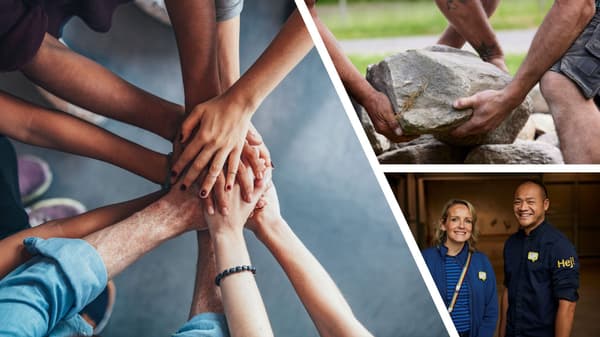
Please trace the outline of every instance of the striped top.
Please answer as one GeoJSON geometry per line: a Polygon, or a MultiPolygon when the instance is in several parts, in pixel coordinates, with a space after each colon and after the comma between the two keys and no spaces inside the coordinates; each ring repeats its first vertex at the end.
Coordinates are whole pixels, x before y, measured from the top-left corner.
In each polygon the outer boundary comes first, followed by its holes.
{"type": "MultiPolygon", "coordinates": [[[[466,276],[463,282],[455,305],[451,315],[454,324],[459,333],[469,331],[470,329],[470,309],[469,286],[467,278],[466,276]]],[[[462,272],[462,268],[456,260],[456,257],[452,256],[446,256],[445,260],[446,282],[446,287],[447,303],[450,303],[454,294],[456,286],[462,272]]]]}

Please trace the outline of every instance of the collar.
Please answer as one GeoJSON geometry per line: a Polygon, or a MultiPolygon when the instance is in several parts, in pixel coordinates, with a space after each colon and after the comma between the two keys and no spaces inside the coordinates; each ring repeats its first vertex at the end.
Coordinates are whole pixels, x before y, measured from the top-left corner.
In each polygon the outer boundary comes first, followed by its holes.
{"type": "Polygon", "coordinates": [[[519,231],[521,232],[522,236],[526,237],[530,237],[532,238],[536,237],[544,232],[549,225],[546,219],[544,219],[541,224],[531,231],[529,235],[526,235],[524,229],[520,229],[519,231]]]}
{"type": "MultiPolygon", "coordinates": [[[[467,242],[463,247],[463,249],[455,256],[461,265],[465,265],[467,258],[469,249],[469,245],[467,242]]],[[[445,259],[446,255],[447,255],[448,249],[445,245],[441,244],[443,245],[438,246],[438,250],[442,259],[445,259]]]]}

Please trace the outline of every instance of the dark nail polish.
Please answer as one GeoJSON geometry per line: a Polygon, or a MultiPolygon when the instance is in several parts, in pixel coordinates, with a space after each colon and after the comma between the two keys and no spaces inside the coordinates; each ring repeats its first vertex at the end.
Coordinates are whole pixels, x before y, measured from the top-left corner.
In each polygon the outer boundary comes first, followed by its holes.
{"type": "Polygon", "coordinates": [[[202,190],[200,194],[200,196],[204,198],[205,196],[206,198],[207,192],[204,190],[202,190]]]}
{"type": "Polygon", "coordinates": [[[270,163],[271,168],[273,168],[274,170],[275,167],[272,161],[270,163]]]}
{"type": "Polygon", "coordinates": [[[172,172],[171,170],[171,177],[176,177],[177,176],[177,172],[173,170],[172,172]]]}
{"type": "Polygon", "coordinates": [[[231,185],[227,185],[226,188],[227,191],[229,191],[233,188],[232,187],[231,185]]]}
{"type": "Polygon", "coordinates": [[[181,191],[185,191],[187,188],[183,183],[181,186],[180,184],[180,189],[181,191]]]}

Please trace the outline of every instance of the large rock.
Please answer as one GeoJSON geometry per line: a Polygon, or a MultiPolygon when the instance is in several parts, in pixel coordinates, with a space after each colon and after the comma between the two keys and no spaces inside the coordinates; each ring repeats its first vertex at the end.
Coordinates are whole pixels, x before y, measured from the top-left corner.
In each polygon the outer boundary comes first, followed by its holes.
{"type": "Polygon", "coordinates": [[[537,135],[538,134],[555,133],[557,132],[555,126],[554,121],[552,115],[548,114],[540,113],[534,113],[530,116],[530,120],[532,120],[535,125],[537,135]]]}
{"type": "Polygon", "coordinates": [[[456,98],[468,96],[487,89],[502,89],[512,78],[494,66],[482,61],[476,54],[449,47],[435,46],[421,50],[410,50],[387,58],[375,65],[368,66],[367,79],[374,87],[388,95],[396,112],[400,114],[400,123],[406,134],[433,134],[439,139],[454,145],[500,144],[513,142],[525,124],[532,109],[529,98],[509,115],[499,127],[489,133],[463,138],[449,136],[451,130],[469,120],[472,115],[472,109],[456,110],[451,107],[456,98]]]}
{"type": "Polygon", "coordinates": [[[514,144],[498,144],[482,145],[477,147],[470,152],[465,160],[466,164],[563,164],[564,162],[560,150],[556,147],[543,142],[516,140],[514,144]]]}
{"type": "Polygon", "coordinates": [[[560,148],[560,142],[558,136],[556,132],[551,132],[549,133],[545,133],[541,135],[537,138],[534,140],[537,142],[542,142],[550,144],[558,148],[560,148]]]}
{"type": "Polygon", "coordinates": [[[537,85],[530,91],[529,96],[532,100],[533,112],[540,113],[549,113],[549,107],[545,99],[542,95],[540,90],[539,85],[537,85]]]}
{"type": "Polygon", "coordinates": [[[534,120],[530,117],[527,121],[523,128],[520,132],[517,137],[517,139],[526,140],[534,140],[536,135],[536,125],[534,120]]]}
{"type": "Polygon", "coordinates": [[[396,149],[384,153],[378,156],[380,164],[454,164],[463,163],[469,149],[452,146],[438,140],[431,135],[424,135],[407,143],[400,143],[395,145],[396,149]]]}

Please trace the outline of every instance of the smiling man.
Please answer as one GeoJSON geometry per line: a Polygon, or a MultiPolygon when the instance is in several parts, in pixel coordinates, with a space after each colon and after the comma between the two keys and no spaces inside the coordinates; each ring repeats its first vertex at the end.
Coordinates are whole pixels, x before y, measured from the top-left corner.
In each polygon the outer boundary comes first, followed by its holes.
{"type": "Polygon", "coordinates": [[[499,337],[521,336],[526,337],[543,337],[548,336],[565,337],[570,335],[578,296],[579,276],[579,265],[575,248],[564,235],[546,221],[545,216],[550,204],[546,187],[540,181],[526,180],[519,185],[515,191],[513,205],[513,210],[520,227],[518,232],[509,237],[504,248],[504,282],[505,288],[502,296],[499,337]]]}

